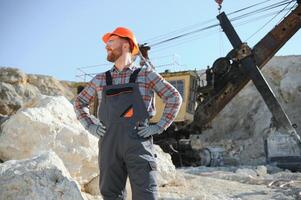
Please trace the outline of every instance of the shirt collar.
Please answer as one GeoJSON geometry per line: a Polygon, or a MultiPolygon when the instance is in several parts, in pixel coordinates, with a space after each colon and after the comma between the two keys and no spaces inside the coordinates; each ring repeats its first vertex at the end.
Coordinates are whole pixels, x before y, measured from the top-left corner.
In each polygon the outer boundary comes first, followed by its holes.
{"type": "Polygon", "coordinates": [[[119,71],[115,65],[112,67],[110,71],[113,72],[124,72],[128,70],[131,70],[132,72],[136,69],[138,68],[132,63],[131,65],[125,68],[121,71],[119,71]]]}

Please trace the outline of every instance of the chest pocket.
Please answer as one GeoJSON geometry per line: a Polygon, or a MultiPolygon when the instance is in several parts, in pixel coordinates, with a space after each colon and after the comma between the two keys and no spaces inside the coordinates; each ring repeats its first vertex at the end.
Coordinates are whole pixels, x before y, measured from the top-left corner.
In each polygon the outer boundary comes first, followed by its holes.
{"type": "Polygon", "coordinates": [[[106,99],[109,103],[108,105],[110,114],[114,119],[121,118],[131,118],[134,114],[134,105],[133,105],[135,101],[134,96],[134,88],[132,87],[123,87],[121,88],[113,88],[106,91],[106,99]]]}

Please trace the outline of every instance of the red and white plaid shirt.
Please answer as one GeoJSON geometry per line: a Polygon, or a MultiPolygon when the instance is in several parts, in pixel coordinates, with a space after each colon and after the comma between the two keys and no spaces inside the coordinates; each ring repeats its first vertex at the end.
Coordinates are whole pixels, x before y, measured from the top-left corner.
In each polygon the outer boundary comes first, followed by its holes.
{"type": "MultiPolygon", "coordinates": [[[[182,98],[178,91],[159,74],[150,68],[143,67],[137,76],[136,83],[138,83],[140,92],[141,94],[147,110],[150,116],[154,116],[156,111],[155,109],[154,94],[155,91],[165,104],[165,108],[162,116],[160,120],[157,124],[162,129],[166,130],[174,120],[180,108],[182,102],[182,98]]],[[[90,115],[88,107],[94,96],[96,91],[100,105],[102,97],[102,91],[104,86],[106,86],[106,77],[105,72],[96,75],[76,98],[74,103],[74,107],[77,117],[86,129],[92,124],[95,124],[95,117],[90,115]]],[[[115,85],[128,83],[131,74],[138,67],[132,66],[125,68],[121,71],[114,67],[110,70],[112,78],[112,84],[115,85]]]]}

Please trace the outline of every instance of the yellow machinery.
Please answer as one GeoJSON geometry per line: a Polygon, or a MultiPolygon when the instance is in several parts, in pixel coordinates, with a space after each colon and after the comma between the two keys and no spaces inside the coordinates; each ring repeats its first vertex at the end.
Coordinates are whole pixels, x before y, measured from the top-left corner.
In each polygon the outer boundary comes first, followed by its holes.
{"type": "MultiPolygon", "coordinates": [[[[197,71],[189,71],[171,72],[167,71],[165,72],[160,74],[179,91],[183,99],[183,102],[179,112],[175,120],[176,123],[181,123],[184,125],[192,122],[193,121],[193,117],[196,106],[196,99],[197,95],[196,92],[198,85],[198,76],[196,72],[197,71]]],[[[164,108],[164,104],[162,100],[156,95],[155,94],[155,99],[156,115],[149,121],[152,123],[157,123],[160,119],[162,115],[164,108]]]]}

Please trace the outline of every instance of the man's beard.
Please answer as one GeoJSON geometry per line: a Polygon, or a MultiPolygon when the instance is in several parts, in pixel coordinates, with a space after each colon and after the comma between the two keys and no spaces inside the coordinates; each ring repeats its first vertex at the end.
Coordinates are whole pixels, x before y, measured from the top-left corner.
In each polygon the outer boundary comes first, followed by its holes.
{"type": "Polygon", "coordinates": [[[108,51],[107,59],[108,61],[114,63],[122,54],[122,49],[121,47],[110,51],[110,54],[108,51]]]}

